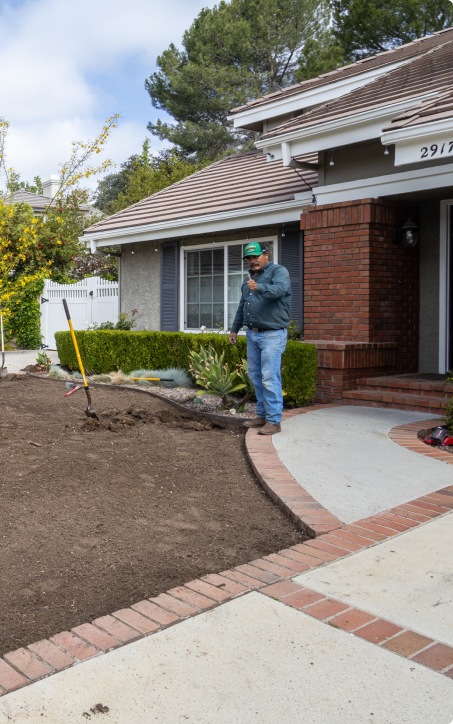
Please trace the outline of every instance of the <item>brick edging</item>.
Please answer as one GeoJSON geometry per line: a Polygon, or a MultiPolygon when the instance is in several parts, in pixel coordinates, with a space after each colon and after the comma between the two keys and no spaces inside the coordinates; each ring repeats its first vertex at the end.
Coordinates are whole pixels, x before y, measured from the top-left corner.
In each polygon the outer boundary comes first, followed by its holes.
{"type": "MultiPolygon", "coordinates": [[[[268,494],[308,536],[315,537],[326,533],[342,526],[343,522],[331,513],[321,504],[298,482],[281,461],[272,443],[272,436],[261,436],[257,429],[250,428],[247,432],[245,440],[247,455],[257,478],[268,494]]],[[[283,412],[283,422],[299,415],[330,407],[337,407],[337,404],[319,404],[283,412]]]]}
{"type": "Polygon", "coordinates": [[[444,418],[435,419],[430,418],[410,423],[396,426],[389,431],[389,437],[397,444],[408,449],[428,457],[440,460],[448,464],[453,464],[453,454],[442,450],[437,447],[428,445],[417,437],[417,433],[422,429],[440,426],[444,424],[444,418]]]}
{"type": "Polygon", "coordinates": [[[453,679],[453,648],[425,636],[426,642],[414,651],[421,635],[293,583],[290,579],[303,572],[369,548],[453,510],[453,485],[386,511],[326,533],[321,539],[310,540],[220,573],[208,575],[94,620],[8,653],[0,659],[0,696],[87,660],[154,633],[252,591],[259,591],[290,605],[296,602],[292,594],[299,594],[297,608],[326,622],[349,631],[347,621],[340,616],[345,613],[359,621],[352,633],[407,657],[453,679]],[[280,582],[281,588],[272,587],[280,582]],[[322,597],[314,600],[313,595],[322,597]],[[315,605],[322,602],[322,608],[315,605]]]}
{"type": "MultiPolygon", "coordinates": [[[[245,440],[247,454],[256,476],[268,494],[309,537],[317,537],[344,526],[343,522],[335,516],[317,501],[311,495],[294,477],[282,463],[273,445],[271,436],[260,436],[257,429],[248,429],[245,440]]],[[[413,451],[453,465],[453,454],[429,446],[418,439],[417,434],[420,429],[441,425],[443,419],[428,419],[400,425],[391,428],[388,433],[389,438],[399,445],[413,451]]],[[[283,412],[283,422],[295,416],[330,407],[338,407],[342,404],[319,404],[283,412]]]]}
{"type": "Polygon", "coordinates": [[[453,647],[410,629],[348,604],[343,601],[290,581],[272,584],[260,592],[268,596],[319,620],[324,623],[358,637],[410,660],[414,661],[453,679],[453,647]]]}

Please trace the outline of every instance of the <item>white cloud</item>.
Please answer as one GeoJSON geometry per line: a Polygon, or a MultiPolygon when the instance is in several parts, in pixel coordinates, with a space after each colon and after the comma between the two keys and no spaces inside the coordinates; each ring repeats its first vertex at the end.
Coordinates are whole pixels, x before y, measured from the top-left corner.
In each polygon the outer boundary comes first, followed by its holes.
{"type": "MultiPolygon", "coordinates": [[[[43,178],[57,171],[58,164],[67,160],[71,151],[71,141],[92,139],[97,135],[105,118],[118,111],[123,112],[123,120],[113,133],[107,147],[107,155],[120,163],[133,153],[138,152],[147,133],[146,122],[157,117],[144,88],[145,78],[154,71],[156,57],[172,42],[180,47],[183,34],[203,7],[213,7],[216,3],[210,0],[98,0],[3,0],[0,11],[0,116],[11,122],[7,151],[7,161],[27,180],[38,174],[43,178]]],[[[158,148],[159,142],[155,139],[152,146],[158,148]]]]}

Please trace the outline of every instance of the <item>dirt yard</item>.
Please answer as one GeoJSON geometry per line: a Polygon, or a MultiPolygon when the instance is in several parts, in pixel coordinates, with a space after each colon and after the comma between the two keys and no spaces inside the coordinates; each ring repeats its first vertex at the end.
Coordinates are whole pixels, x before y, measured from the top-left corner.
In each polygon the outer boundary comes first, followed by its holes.
{"type": "Polygon", "coordinates": [[[1,504],[0,550],[0,655],[159,593],[210,572],[218,572],[300,542],[304,538],[261,490],[246,459],[243,433],[240,428],[224,428],[213,422],[200,422],[174,409],[165,401],[127,389],[99,387],[92,388],[93,407],[100,417],[99,424],[85,416],[86,398],[83,389],[65,399],[65,384],[51,380],[12,375],[0,380],[1,504]]]}

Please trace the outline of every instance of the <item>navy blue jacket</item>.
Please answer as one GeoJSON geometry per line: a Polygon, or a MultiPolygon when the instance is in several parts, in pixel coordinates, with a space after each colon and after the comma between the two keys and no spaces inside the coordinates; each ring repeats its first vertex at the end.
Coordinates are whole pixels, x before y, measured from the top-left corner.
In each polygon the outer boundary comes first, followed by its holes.
{"type": "Polygon", "coordinates": [[[247,286],[248,276],[244,281],[241,288],[241,299],[230,331],[237,333],[243,326],[250,326],[262,329],[280,329],[289,326],[292,294],[289,274],[286,268],[270,261],[258,274],[251,276],[258,285],[257,291],[250,291],[247,286]]]}

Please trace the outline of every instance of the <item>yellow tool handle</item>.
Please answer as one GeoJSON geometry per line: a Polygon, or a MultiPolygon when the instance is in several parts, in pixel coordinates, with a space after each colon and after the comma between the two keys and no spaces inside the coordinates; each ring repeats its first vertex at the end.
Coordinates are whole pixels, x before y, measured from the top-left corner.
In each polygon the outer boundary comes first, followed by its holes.
{"type": "Polygon", "coordinates": [[[63,304],[67,318],[71,336],[76,354],[77,359],[82,376],[85,388],[89,387],[86,377],[82,361],[80,354],[76,337],[70,316],[69,309],[67,304],[66,299],[62,299],[63,304]]]}
{"type": "Polygon", "coordinates": [[[156,381],[174,381],[174,379],[172,378],[167,378],[147,377],[130,377],[129,379],[133,380],[137,380],[156,381]]]}

